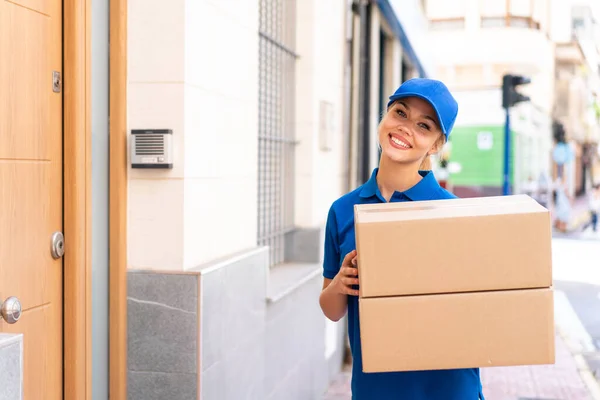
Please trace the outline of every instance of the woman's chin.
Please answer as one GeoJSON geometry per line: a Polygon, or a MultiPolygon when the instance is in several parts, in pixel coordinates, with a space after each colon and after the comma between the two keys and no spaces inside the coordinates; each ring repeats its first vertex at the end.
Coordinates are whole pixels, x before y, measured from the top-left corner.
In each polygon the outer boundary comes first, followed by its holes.
{"type": "Polygon", "coordinates": [[[410,164],[416,162],[415,158],[410,156],[409,151],[404,150],[388,149],[384,149],[381,156],[386,158],[390,161],[395,163],[406,164],[410,164]]]}

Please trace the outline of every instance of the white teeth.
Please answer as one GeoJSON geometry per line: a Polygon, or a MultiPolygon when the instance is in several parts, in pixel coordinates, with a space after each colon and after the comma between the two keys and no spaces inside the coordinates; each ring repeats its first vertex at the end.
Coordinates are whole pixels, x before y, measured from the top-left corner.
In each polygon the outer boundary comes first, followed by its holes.
{"type": "Polygon", "coordinates": [[[402,147],[406,148],[410,148],[410,146],[409,146],[403,142],[396,138],[392,136],[391,139],[394,143],[402,147]]]}

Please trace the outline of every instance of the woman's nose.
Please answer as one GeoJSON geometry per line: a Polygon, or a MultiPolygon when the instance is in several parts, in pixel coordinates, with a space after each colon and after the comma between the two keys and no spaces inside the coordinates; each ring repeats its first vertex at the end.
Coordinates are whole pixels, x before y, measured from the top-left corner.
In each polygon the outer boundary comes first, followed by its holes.
{"type": "Polygon", "coordinates": [[[408,136],[412,136],[412,132],[409,128],[408,130],[404,125],[399,125],[397,129],[399,130],[399,132],[408,136]]]}

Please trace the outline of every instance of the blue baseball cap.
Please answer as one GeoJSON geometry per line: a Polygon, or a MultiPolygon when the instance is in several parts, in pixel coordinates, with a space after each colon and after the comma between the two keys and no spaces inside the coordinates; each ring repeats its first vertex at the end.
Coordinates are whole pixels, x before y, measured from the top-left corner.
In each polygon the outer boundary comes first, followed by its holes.
{"type": "Polygon", "coordinates": [[[458,104],[444,83],[437,80],[425,78],[414,78],[404,82],[389,98],[388,108],[396,101],[402,98],[411,97],[418,97],[423,99],[431,104],[439,120],[441,129],[447,140],[454,125],[458,111],[458,104]]]}

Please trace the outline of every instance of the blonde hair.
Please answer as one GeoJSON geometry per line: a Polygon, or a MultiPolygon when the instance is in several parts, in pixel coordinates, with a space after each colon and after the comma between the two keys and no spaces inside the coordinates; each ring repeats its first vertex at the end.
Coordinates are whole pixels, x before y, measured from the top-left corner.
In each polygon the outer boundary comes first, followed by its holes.
{"type": "MultiPolygon", "coordinates": [[[[426,171],[431,170],[432,166],[430,156],[429,154],[426,154],[419,167],[419,170],[426,171]]],[[[435,147],[439,150],[445,144],[446,140],[446,138],[444,134],[440,134],[440,136],[435,143],[435,147]]]]}

